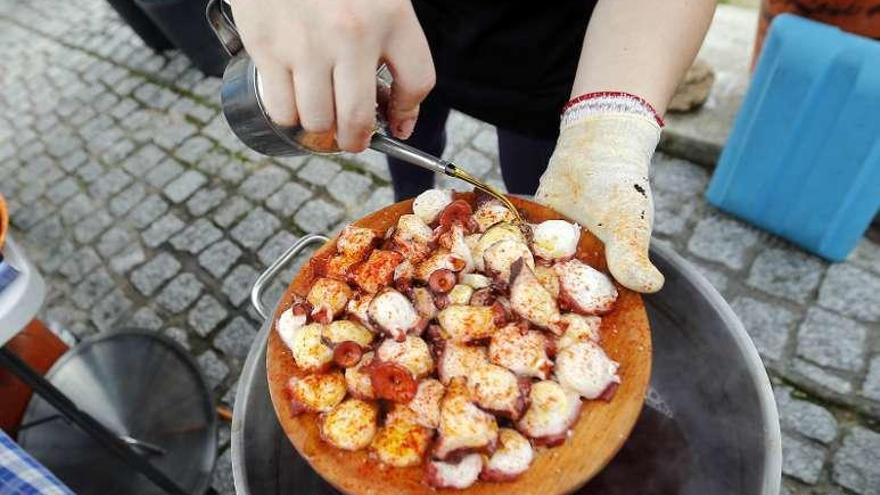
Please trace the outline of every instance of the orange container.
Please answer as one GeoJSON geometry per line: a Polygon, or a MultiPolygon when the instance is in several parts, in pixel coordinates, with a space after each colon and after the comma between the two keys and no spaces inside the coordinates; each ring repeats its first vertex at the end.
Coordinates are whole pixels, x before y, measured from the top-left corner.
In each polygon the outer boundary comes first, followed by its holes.
{"type": "Polygon", "coordinates": [[[4,197],[0,194],[0,249],[2,249],[4,244],[8,228],[9,220],[7,205],[4,197]]]}
{"type": "Polygon", "coordinates": [[[770,23],[775,16],[784,13],[789,13],[839,27],[845,31],[871,38],[880,39],[880,0],[762,0],[757,34],[753,53],[752,66],[754,66],[760,53],[766,33],[770,23]]]}

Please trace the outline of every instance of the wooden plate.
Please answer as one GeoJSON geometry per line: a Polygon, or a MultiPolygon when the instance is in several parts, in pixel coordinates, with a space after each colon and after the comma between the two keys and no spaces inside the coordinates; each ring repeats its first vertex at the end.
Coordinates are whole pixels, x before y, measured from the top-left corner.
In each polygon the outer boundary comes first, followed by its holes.
{"type": "MultiPolygon", "coordinates": [[[[465,490],[433,490],[423,483],[423,466],[402,469],[386,467],[371,459],[367,450],[348,452],[333,447],[321,441],[314,414],[291,417],[285,386],[291,376],[301,373],[275,330],[281,310],[288,307],[295,294],[305,296],[315,276],[310,263],[306,263],[290,285],[274,316],[267,349],[267,375],[272,402],[283,429],[297,450],[321,476],[338,489],[349,494],[401,495],[425,493],[551,495],[571,492],[586,482],[607,464],[622,445],[633,427],[642,407],[651,370],[651,342],[648,321],[640,295],[618,286],[620,294],[613,312],[602,319],[601,344],[610,357],[620,363],[621,384],[611,402],[587,401],[569,439],[561,446],[550,449],[539,449],[531,468],[515,481],[506,483],[479,482],[465,490]]],[[[412,199],[387,207],[357,221],[355,225],[373,228],[382,233],[395,224],[400,216],[411,212],[412,199]]],[[[584,230],[576,257],[598,269],[606,270],[602,243],[584,230]]],[[[511,198],[530,223],[564,217],[547,208],[527,200],[511,198]]],[[[328,257],[335,252],[335,240],[330,240],[312,258],[328,257]]],[[[469,193],[458,195],[470,201],[474,197],[469,193]]]]}

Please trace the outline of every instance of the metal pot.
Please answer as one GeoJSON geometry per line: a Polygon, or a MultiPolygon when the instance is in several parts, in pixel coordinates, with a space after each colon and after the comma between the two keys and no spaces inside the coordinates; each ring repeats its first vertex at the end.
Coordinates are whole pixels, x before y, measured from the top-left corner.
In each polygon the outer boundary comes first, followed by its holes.
{"type": "MultiPolygon", "coordinates": [[[[743,327],[723,298],[690,264],[670,250],[656,245],[652,250],[652,259],[666,276],[666,285],[660,293],[644,297],[652,328],[655,353],[651,387],[641,416],[627,443],[610,464],[578,493],[625,494],[649,494],[778,495],[781,479],[781,444],[778,416],[768,377],[753,345],[743,327]]],[[[299,457],[279,427],[268,393],[265,364],[266,337],[271,325],[266,321],[243,367],[236,396],[231,439],[233,474],[238,495],[277,494],[337,494],[299,457]]],[[[327,241],[326,237],[313,235],[302,238],[266,270],[258,279],[252,292],[252,304],[264,318],[272,313],[260,301],[263,289],[288,261],[308,245],[327,241]]]]}

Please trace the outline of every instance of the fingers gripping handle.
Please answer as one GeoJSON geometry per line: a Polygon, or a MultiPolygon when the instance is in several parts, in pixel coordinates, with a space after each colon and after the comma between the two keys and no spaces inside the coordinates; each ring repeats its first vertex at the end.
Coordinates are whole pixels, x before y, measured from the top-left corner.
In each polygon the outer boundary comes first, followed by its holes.
{"type": "Polygon", "coordinates": [[[210,0],[206,7],[206,17],[215,34],[228,54],[233,57],[243,50],[243,45],[239,34],[235,25],[230,6],[225,0],[210,0]]]}

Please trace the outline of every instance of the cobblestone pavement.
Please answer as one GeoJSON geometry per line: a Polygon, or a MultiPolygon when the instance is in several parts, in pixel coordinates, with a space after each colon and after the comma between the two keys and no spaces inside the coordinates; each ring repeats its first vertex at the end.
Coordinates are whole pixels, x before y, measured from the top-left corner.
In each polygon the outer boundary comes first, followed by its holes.
{"type": "MultiPolygon", "coordinates": [[[[47,279],[50,290],[42,318],[81,337],[125,325],[161,330],[191,350],[222,402],[231,402],[241,364],[261,322],[247,302],[248,289],[260,271],[297,237],[307,232],[330,232],[365,212],[389,203],[392,197],[383,160],[375,155],[269,160],[248,151],[231,135],[218,111],[218,79],[202,77],[180,54],[156,55],[147,49],[102,1],[0,0],[0,190],[10,201],[14,237],[22,243],[47,279]]],[[[775,383],[783,430],[785,493],[880,493],[880,246],[865,239],[846,263],[830,265],[710,208],[701,197],[710,174],[691,163],[658,155],[654,166],[657,210],[656,237],[690,259],[731,303],[752,336],[775,383]]],[[[499,182],[496,139],[493,128],[456,113],[448,123],[449,145],[446,154],[493,182],[499,182]]],[[[227,430],[221,431],[221,455],[213,484],[221,493],[232,493],[227,430]]],[[[282,289],[279,282],[266,299],[277,297],[282,289]]]]}

